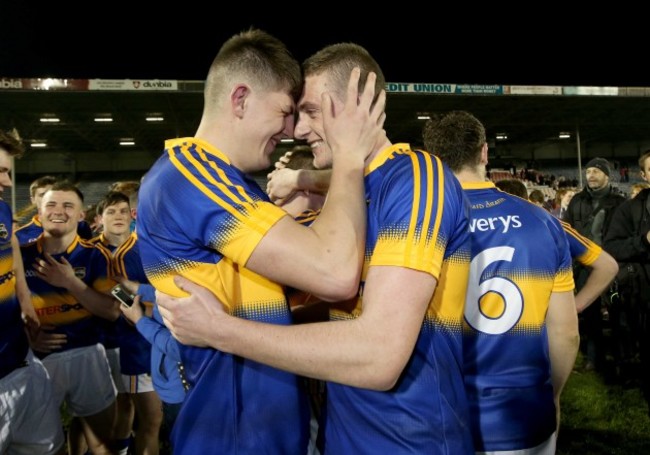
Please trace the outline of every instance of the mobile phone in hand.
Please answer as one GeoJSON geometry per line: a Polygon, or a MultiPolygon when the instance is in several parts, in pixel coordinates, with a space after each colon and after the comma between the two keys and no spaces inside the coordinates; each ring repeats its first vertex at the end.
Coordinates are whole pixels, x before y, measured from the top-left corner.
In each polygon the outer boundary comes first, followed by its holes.
{"type": "Polygon", "coordinates": [[[111,289],[111,293],[117,300],[121,302],[121,304],[127,307],[131,307],[133,305],[135,296],[129,292],[122,288],[120,284],[118,284],[111,289]]]}

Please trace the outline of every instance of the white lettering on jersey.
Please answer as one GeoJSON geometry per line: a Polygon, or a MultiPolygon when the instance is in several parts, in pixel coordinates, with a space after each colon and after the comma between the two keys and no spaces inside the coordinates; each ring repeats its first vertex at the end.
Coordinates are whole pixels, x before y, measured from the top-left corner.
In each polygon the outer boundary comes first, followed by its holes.
{"type": "Polygon", "coordinates": [[[469,228],[472,233],[478,230],[482,232],[490,230],[496,230],[500,229],[503,234],[507,233],[510,228],[516,229],[522,226],[522,223],[518,215],[508,215],[507,217],[503,217],[477,218],[471,220],[469,228]]]}

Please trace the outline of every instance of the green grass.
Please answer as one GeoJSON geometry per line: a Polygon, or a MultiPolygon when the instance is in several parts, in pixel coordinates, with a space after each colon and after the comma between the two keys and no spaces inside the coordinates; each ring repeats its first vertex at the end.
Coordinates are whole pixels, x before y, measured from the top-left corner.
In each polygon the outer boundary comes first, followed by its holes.
{"type": "Polygon", "coordinates": [[[607,384],[601,376],[591,371],[587,372],[582,369],[582,359],[578,358],[576,367],[569,380],[562,396],[562,413],[557,455],[650,454],[650,419],[648,415],[648,407],[638,387],[627,388],[614,384],[607,384]]]}

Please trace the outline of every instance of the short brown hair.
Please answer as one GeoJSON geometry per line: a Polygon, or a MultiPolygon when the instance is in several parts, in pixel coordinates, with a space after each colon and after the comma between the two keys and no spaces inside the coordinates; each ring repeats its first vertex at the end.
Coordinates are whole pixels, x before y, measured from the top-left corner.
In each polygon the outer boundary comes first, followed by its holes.
{"type": "Polygon", "coordinates": [[[289,169],[297,170],[301,169],[314,170],[316,169],[313,164],[313,154],[310,146],[306,146],[301,145],[299,146],[295,146],[291,151],[291,156],[286,166],[289,169]]]}
{"type": "Polygon", "coordinates": [[[346,92],[351,71],[357,66],[361,71],[358,88],[360,93],[364,89],[369,72],[374,72],[377,77],[375,85],[375,101],[384,88],[386,83],[384,75],[379,65],[365,48],[353,43],[340,43],[325,47],[304,61],[302,66],[305,78],[326,73],[333,86],[334,90],[341,99],[345,99],[346,92]]]}
{"type": "Polygon", "coordinates": [[[517,196],[524,199],[528,200],[528,193],[527,189],[525,185],[522,181],[515,179],[502,179],[495,183],[495,186],[501,190],[512,195],[517,196]]]}
{"type": "Polygon", "coordinates": [[[464,111],[453,111],[443,116],[429,120],[425,124],[423,131],[424,146],[426,150],[436,155],[451,168],[453,172],[458,172],[465,167],[475,168],[480,162],[482,148],[486,142],[486,134],[484,126],[478,119],[468,112],[464,111]]]}
{"type": "Polygon", "coordinates": [[[130,198],[124,193],[117,191],[111,191],[105,195],[103,199],[98,202],[96,208],[96,214],[103,215],[104,210],[108,207],[122,202],[126,202],[130,207],[130,198]]]}
{"type": "Polygon", "coordinates": [[[232,37],[224,43],[212,63],[206,81],[204,95],[206,107],[213,104],[223,91],[227,88],[226,83],[236,77],[241,77],[263,88],[274,91],[287,90],[295,99],[299,95],[302,82],[300,65],[281,41],[260,29],[251,29],[232,37]]]}
{"type": "Polygon", "coordinates": [[[52,187],[51,187],[49,191],[55,191],[72,192],[76,193],[81,201],[83,207],[84,198],[83,194],[76,185],[66,180],[56,182],[52,187]]]}
{"type": "Polygon", "coordinates": [[[7,132],[0,130],[0,149],[4,149],[9,155],[15,157],[19,157],[23,154],[24,150],[24,145],[21,140],[16,130],[7,132]]]}

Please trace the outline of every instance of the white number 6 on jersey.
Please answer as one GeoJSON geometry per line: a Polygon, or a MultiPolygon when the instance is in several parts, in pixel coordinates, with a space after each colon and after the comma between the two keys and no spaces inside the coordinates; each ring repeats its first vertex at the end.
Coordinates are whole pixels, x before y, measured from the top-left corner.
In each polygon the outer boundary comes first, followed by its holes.
{"type": "Polygon", "coordinates": [[[481,276],[487,267],[495,261],[506,261],[511,262],[515,251],[513,247],[493,247],[485,250],[477,255],[472,261],[470,265],[469,282],[464,311],[464,316],[468,324],[477,331],[489,334],[502,334],[513,328],[519,320],[523,311],[523,299],[519,288],[509,279],[497,276],[492,277],[481,282],[481,276]],[[501,314],[496,317],[490,317],[481,312],[481,299],[489,292],[497,293],[503,300],[504,308],[501,314]]]}

